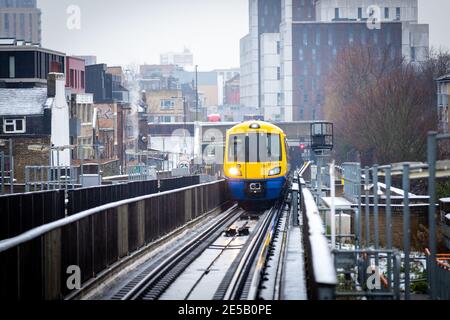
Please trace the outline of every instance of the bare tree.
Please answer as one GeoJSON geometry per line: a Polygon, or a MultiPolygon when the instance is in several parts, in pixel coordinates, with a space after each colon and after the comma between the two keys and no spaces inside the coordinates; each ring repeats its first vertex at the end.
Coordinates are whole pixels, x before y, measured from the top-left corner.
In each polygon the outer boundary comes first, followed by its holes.
{"type": "Polygon", "coordinates": [[[372,48],[353,47],[344,50],[338,56],[335,68],[330,75],[327,90],[327,98],[325,104],[325,110],[327,118],[335,123],[335,128],[337,144],[336,155],[339,160],[347,161],[349,152],[358,153],[363,164],[383,163],[424,160],[425,156],[427,131],[435,129],[437,124],[435,88],[434,82],[435,74],[445,69],[446,63],[444,59],[433,56],[422,65],[413,65],[391,55],[392,48],[387,47],[383,50],[372,48]]]}

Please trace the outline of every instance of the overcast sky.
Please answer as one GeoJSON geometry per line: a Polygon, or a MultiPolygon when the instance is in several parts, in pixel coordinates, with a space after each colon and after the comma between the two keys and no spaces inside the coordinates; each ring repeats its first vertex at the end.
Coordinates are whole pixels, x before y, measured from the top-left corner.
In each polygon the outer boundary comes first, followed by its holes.
{"type": "MultiPolygon", "coordinates": [[[[42,12],[43,46],[75,55],[96,55],[99,61],[113,65],[122,65],[148,63],[159,63],[159,54],[168,51],[179,51],[186,47],[193,51],[195,61],[201,70],[235,67],[239,67],[239,39],[248,32],[248,0],[79,0],[37,0],[42,12]],[[67,10],[71,5],[77,5],[81,11],[81,28],[70,30],[67,26],[68,15],[67,10]]],[[[430,24],[430,42],[432,46],[450,48],[450,21],[449,17],[450,7],[450,0],[419,0],[419,22],[430,24]]]]}

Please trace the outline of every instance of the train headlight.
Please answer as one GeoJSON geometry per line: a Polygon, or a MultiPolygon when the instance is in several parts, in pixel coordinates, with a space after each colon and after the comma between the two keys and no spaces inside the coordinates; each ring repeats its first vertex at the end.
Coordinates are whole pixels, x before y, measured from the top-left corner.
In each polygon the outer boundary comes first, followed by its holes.
{"type": "Polygon", "coordinates": [[[275,176],[280,174],[281,172],[281,167],[277,167],[277,168],[270,170],[268,175],[271,176],[275,176]]]}
{"type": "Polygon", "coordinates": [[[240,168],[232,167],[229,170],[229,174],[232,176],[241,176],[242,174],[240,170],[238,169],[240,168]]]}

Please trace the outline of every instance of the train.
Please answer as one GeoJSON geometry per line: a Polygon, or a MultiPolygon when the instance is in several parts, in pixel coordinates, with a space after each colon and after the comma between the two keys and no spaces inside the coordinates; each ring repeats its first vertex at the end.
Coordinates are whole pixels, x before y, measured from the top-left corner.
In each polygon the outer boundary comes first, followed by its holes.
{"type": "Polygon", "coordinates": [[[247,121],[233,127],[227,131],[224,162],[224,174],[233,200],[237,202],[242,209],[249,211],[259,211],[269,209],[280,197],[283,190],[286,186],[289,170],[288,147],[285,133],[280,128],[273,124],[262,121],[247,121]]]}

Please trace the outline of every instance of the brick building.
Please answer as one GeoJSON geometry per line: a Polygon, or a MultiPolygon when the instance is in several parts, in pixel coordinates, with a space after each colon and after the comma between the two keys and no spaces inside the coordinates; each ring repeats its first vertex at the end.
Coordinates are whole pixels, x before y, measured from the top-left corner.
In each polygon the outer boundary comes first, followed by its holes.
{"type": "Polygon", "coordinates": [[[56,152],[44,151],[37,151],[29,146],[37,146],[48,150],[51,146],[60,147],[69,146],[69,108],[67,104],[64,89],[65,78],[63,74],[50,73],[48,83],[48,88],[0,89],[0,139],[11,139],[13,143],[13,155],[15,160],[14,169],[14,175],[19,183],[24,183],[25,166],[34,165],[47,165],[51,164],[63,166],[70,166],[70,150],[61,151],[57,158],[56,152]]]}
{"type": "Polygon", "coordinates": [[[66,59],[66,87],[71,89],[72,94],[76,94],[85,93],[85,63],[83,59],[77,58],[69,55],[66,59]]]}

